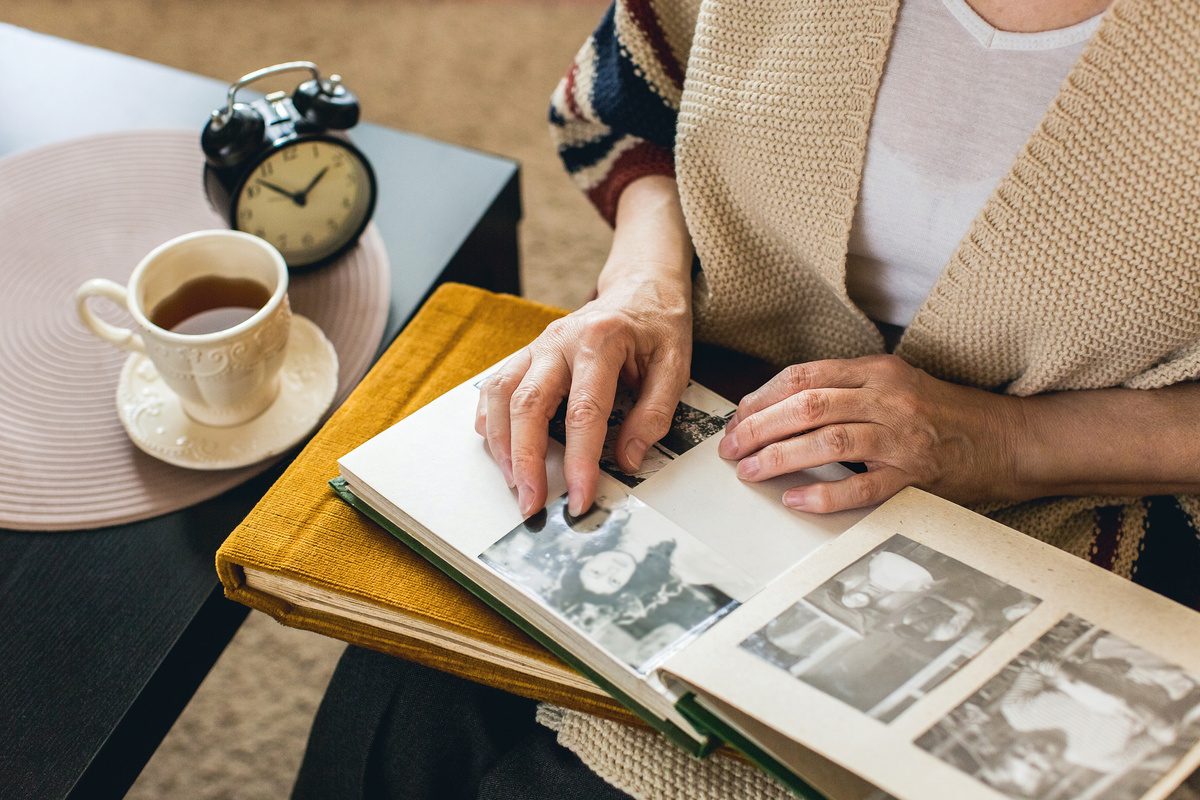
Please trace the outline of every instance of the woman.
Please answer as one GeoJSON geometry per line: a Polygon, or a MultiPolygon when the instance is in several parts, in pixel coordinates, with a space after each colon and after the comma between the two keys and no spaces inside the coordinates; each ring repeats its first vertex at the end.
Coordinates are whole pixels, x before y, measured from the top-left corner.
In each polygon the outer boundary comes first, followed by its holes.
{"type": "MultiPolygon", "coordinates": [[[[667,426],[688,377],[693,336],[775,362],[783,371],[740,403],[719,450],[748,482],[835,460],[865,463],[862,475],[788,490],[781,500],[794,509],[819,513],[877,503],[910,484],[956,500],[1196,607],[1200,605],[1200,499],[1200,218],[1200,5],[1181,0],[1092,0],[704,0],[618,0],[554,94],[551,126],[569,171],[615,228],[595,300],[552,326],[483,387],[476,424],[527,515],[545,505],[546,424],[563,398],[568,402],[565,469],[572,515],[592,504],[606,422],[619,377],[638,388],[639,400],[620,431],[618,457],[631,472],[667,426]]],[[[613,725],[591,741],[561,737],[609,783],[565,756],[530,729],[471,763],[487,763],[455,796],[612,796],[614,785],[637,797],[663,796],[662,776],[706,771],[655,739],[613,725]],[[642,751],[637,760],[613,759],[621,749],[642,751]]],[[[691,797],[784,793],[747,767],[716,790],[701,776],[684,780],[691,797]]],[[[393,707],[434,678],[405,667],[393,707]]],[[[499,725],[499,713],[453,717],[463,730],[499,725]]],[[[427,733],[395,722],[388,741],[412,740],[427,733]]],[[[456,683],[437,702],[480,690],[456,683]]]]}
{"type": "Polygon", "coordinates": [[[640,400],[622,428],[617,450],[625,469],[635,469],[648,444],[662,435],[687,377],[692,335],[778,363],[784,371],[742,402],[719,449],[750,482],[835,460],[865,463],[867,471],[841,481],[798,487],[782,496],[788,507],[819,513],[880,502],[910,484],[959,501],[1107,567],[1137,578],[1191,606],[1200,602],[1199,582],[1152,557],[1164,538],[1194,568],[1199,559],[1191,530],[1200,513],[1200,280],[1196,102],[1196,15],[1187,3],[1124,1],[1101,19],[1107,0],[1008,3],[912,0],[899,13],[891,0],[835,4],[812,1],[791,5],[714,2],[697,25],[694,4],[658,16],[648,2],[618,3],[555,94],[552,125],[571,173],[616,227],[596,300],[553,326],[483,387],[477,426],[527,512],[544,503],[545,420],[564,396],[568,399],[567,477],[573,511],[590,504],[606,415],[619,375],[640,388],[640,400]]]}

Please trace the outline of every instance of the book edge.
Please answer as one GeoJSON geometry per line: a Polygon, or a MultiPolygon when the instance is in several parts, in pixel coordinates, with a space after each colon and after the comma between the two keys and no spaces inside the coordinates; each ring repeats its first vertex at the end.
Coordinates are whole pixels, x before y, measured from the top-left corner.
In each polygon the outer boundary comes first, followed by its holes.
{"type": "Polygon", "coordinates": [[[676,702],[675,707],[687,719],[700,730],[708,732],[710,736],[718,738],[738,752],[803,800],[829,800],[827,796],[817,790],[781,763],[761,749],[750,740],[709,710],[700,705],[694,693],[688,692],[676,702]]]}

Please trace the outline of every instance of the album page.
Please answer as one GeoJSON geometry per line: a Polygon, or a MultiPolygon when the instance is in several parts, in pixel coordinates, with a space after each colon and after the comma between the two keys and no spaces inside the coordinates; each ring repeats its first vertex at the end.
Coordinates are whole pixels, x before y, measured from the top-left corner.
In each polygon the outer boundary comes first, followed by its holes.
{"type": "Polygon", "coordinates": [[[860,519],[865,511],[820,517],[791,511],[780,503],[783,490],[802,481],[849,475],[840,465],[777,480],[773,486],[750,486],[737,480],[734,466],[715,452],[722,431],[735,406],[696,384],[688,387],[669,434],[649,451],[637,475],[627,475],[617,467],[611,445],[633,401],[632,393],[622,393],[612,414],[596,504],[579,518],[568,514],[562,470],[563,425],[561,416],[551,422],[547,467],[550,500],[544,510],[525,520],[519,512],[516,491],[509,488],[473,426],[480,384],[490,370],[450,391],[339,460],[340,471],[354,494],[427,546],[438,557],[613,682],[618,690],[659,715],[690,729],[674,708],[674,696],[654,678],[657,666],[751,597],[791,566],[860,519]]]}
{"type": "Polygon", "coordinates": [[[668,684],[696,692],[698,702],[787,768],[837,800],[955,798],[1163,798],[1197,769],[1200,750],[1200,614],[970,511],[914,489],[906,489],[826,548],[820,549],[662,665],[668,684]]]}

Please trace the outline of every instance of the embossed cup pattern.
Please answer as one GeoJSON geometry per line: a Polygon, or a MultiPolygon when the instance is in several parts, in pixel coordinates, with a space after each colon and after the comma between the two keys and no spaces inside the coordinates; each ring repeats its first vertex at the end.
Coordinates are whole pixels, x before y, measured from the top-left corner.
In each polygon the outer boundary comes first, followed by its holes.
{"type": "Polygon", "coordinates": [[[189,346],[166,342],[151,336],[145,337],[147,352],[164,382],[177,394],[186,413],[194,419],[207,425],[222,426],[239,424],[255,417],[271,405],[279,391],[278,373],[285,359],[291,323],[291,312],[286,299],[255,327],[238,335],[209,344],[189,346]]]}

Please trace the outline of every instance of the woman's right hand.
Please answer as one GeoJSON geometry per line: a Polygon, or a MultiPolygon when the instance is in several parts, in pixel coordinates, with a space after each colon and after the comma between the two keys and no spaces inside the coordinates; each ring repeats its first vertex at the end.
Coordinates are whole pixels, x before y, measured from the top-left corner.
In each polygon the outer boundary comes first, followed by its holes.
{"type": "Polygon", "coordinates": [[[547,490],[545,468],[549,422],[565,397],[567,401],[564,473],[568,489],[570,514],[578,515],[589,509],[595,497],[601,455],[619,379],[636,389],[639,399],[621,427],[615,450],[622,469],[637,470],[648,447],[666,434],[689,376],[691,355],[691,248],[674,180],[661,176],[646,176],[631,183],[620,196],[611,252],[598,281],[598,297],[577,311],[549,325],[535,341],[515,355],[482,385],[475,424],[509,485],[517,489],[521,514],[528,516],[545,506],[547,490]]]}

